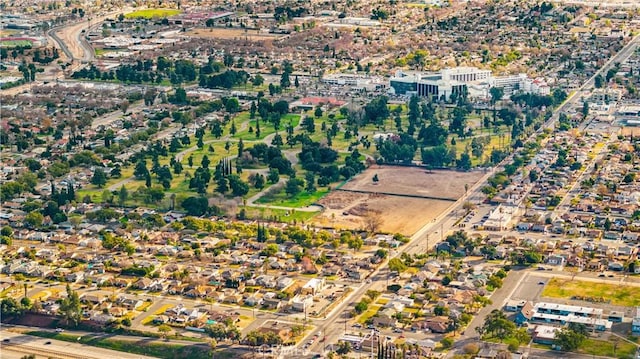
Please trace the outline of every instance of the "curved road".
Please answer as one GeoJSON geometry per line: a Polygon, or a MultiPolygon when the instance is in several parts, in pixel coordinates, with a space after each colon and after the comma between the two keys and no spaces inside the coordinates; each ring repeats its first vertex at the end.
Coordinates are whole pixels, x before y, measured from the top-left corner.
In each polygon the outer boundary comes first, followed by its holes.
{"type": "Polygon", "coordinates": [[[67,24],[53,28],[47,31],[47,36],[53,39],[71,62],[81,61],[77,64],[70,70],[76,70],[83,62],[87,63],[95,60],[95,53],[93,48],[83,36],[83,30],[97,27],[107,18],[128,10],[123,10],[102,15],[95,18],[88,17],[87,19],[76,23],[67,24]]]}

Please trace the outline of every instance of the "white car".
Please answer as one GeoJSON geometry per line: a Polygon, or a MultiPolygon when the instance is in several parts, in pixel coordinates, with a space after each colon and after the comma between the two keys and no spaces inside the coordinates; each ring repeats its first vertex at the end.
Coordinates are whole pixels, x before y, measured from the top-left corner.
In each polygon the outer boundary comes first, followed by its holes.
{"type": "Polygon", "coordinates": [[[61,328],[56,328],[55,331],[59,333],[63,332],[65,330],[61,328]]]}

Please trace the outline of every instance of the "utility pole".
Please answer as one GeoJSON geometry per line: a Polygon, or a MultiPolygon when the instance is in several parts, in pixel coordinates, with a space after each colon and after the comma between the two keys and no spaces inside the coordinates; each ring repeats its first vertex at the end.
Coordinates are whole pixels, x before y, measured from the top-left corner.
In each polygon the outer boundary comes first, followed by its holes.
{"type": "Polygon", "coordinates": [[[427,233],[426,236],[426,245],[425,252],[427,255],[428,257],[429,249],[429,235],[431,234],[427,233]]]}
{"type": "Polygon", "coordinates": [[[348,314],[345,310],[344,315],[345,313],[344,318],[345,316],[344,325],[344,332],[346,336],[347,328],[347,314],[348,314]]]}
{"type": "MultiPolygon", "coordinates": [[[[374,358],[373,347],[375,336],[375,332],[373,329],[371,332],[370,349],[371,355],[371,359],[373,359],[374,358]]],[[[379,337],[378,340],[376,341],[379,341],[379,337]]]]}

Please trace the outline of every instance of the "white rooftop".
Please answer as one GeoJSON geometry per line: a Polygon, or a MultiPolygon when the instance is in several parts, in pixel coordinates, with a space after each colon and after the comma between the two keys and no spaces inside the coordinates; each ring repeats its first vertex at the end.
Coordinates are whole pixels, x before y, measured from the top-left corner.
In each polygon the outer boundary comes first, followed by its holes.
{"type": "Polygon", "coordinates": [[[533,305],[537,313],[540,309],[547,310],[555,310],[572,313],[581,314],[600,316],[603,314],[603,309],[577,306],[560,304],[544,302],[540,302],[533,305]]]}

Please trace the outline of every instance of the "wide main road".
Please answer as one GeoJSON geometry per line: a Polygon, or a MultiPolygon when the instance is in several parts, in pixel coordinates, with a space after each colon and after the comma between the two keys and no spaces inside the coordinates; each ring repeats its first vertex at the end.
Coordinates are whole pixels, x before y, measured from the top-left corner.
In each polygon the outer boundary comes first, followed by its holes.
{"type": "MultiPolygon", "coordinates": [[[[582,95],[586,95],[594,88],[595,78],[599,75],[603,76],[617,63],[621,63],[627,60],[637,49],[640,42],[640,35],[635,37],[616,54],[612,57],[589,79],[579,87],[577,91],[570,95],[565,102],[555,112],[551,118],[546,124],[546,128],[554,125],[560,113],[569,109],[577,105],[577,101],[581,99],[582,95]]],[[[490,310],[482,310],[474,319],[468,328],[454,344],[454,350],[449,353],[454,354],[456,349],[461,349],[464,344],[470,342],[476,342],[480,339],[473,328],[480,325],[484,322],[484,318],[489,314],[490,310]]],[[[504,295],[505,291],[510,293],[494,302],[502,305],[507,300],[514,289],[504,291],[500,294],[504,295]]],[[[517,274],[517,278],[521,278],[521,274],[517,274]]],[[[514,275],[510,273],[508,279],[514,275]]],[[[490,309],[498,309],[497,307],[490,309]]]]}
{"type": "Polygon", "coordinates": [[[59,359],[99,359],[108,358],[131,359],[153,359],[154,357],[117,351],[57,340],[43,338],[12,332],[5,330],[0,330],[0,337],[2,340],[1,358],[24,357],[24,355],[35,354],[38,358],[45,357],[59,359]]]}
{"type": "MultiPolygon", "coordinates": [[[[345,323],[351,310],[350,306],[363,296],[367,290],[375,288],[384,288],[387,280],[389,271],[386,262],[374,271],[367,282],[362,284],[347,298],[335,307],[333,311],[308,336],[317,335],[321,338],[325,337],[325,341],[316,341],[309,349],[316,352],[321,352],[325,350],[324,346],[330,343],[335,343],[344,332],[345,323]]],[[[482,198],[481,190],[492,173],[490,172],[469,189],[468,193],[452,205],[432,222],[427,224],[416,233],[408,244],[395,253],[390,258],[397,257],[404,253],[419,253],[431,248],[448,232],[452,229],[457,219],[455,213],[461,209],[465,201],[471,198],[482,198]]],[[[581,99],[581,95],[585,95],[593,89],[596,75],[603,75],[617,63],[623,62],[629,58],[637,48],[640,39],[640,35],[635,37],[616,54],[607,61],[595,74],[579,87],[577,91],[568,96],[567,100],[555,110],[554,114],[542,128],[553,126],[561,113],[573,107],[581,99]]],[[[477,336],[472,328],[467,330],[459,342],[463,343],[477,336]]],[[[474,323],[482,323],[487,312],[482,312],[479,316],[475,318],[474,323]]],[[[515,287],[516,283],[511,283],[510,287],[515,287]]],[[[520,278],[516,276],[515,282],[520,278]]]]}
{"type": "MultiPolygon", "coordinates": [[[[46,34],[55,41],[65,54],[69,61],[75,62],[76,61],[88,63],[95,59],[95,54],[93,49],[84,36],[83,29],[88,32],[90,28],[94,28],[100,25],[105,19],[128,11],[128,9],[124,9],[93,17],[90,13],[81,21],[68,24],[50,29],[46,34]]],[[[81,64],[77,64],[72,70],[74,70],[81,64]]]]}

